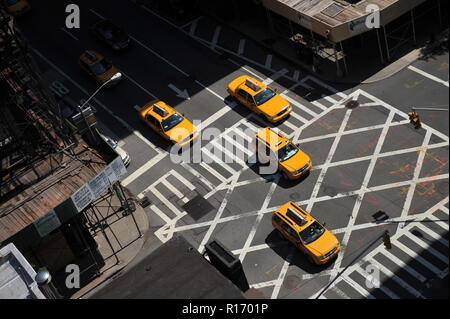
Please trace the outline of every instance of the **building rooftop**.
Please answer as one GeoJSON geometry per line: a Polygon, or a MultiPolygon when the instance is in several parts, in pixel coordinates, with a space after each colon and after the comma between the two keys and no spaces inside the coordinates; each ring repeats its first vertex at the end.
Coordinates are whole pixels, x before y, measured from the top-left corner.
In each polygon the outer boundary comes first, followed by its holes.
{"type": "Polygon", "coordinates": [[[102,286],[88,298],[94,299],[245,299],[243,293],[213,266],[194,248],[181,236],[174,237],[129,269],[118,275],[102,286]]]}

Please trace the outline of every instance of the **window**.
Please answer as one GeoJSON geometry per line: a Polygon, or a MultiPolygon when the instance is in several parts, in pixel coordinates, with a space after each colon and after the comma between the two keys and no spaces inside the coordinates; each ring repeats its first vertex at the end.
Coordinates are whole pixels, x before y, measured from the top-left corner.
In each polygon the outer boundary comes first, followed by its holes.
{"type": "Polygon", "coordinates": [[[319,238],[325,231],[325,229],[316,221],[313,222],[313,223],[300,233],[300,235],[305,244],[307,244],[311,243],[319,238]]]}
{"type": "Polygon", "coordinates": [[[292,237],[293,237],[293,239],[297,241],[299,240],[299,236],[297,232],[284,222],[280,222],[282,223],[280,224],[283,230],[292,237]]]}
{"type": "Polygon", "coordinates": [[[109,70],[112,66],[112,65],[108,60],[104,59],[103,59],[98,62],[92,65],[91,68],[92,72],[97,75],[99,75],[103,74],[109,70]]]}
{"type": "Polygon", "coordinates": [[[184,118],[178,114],[176,113],[173,114],[173,115],[162,121],[162,126],[164,131],[168,131],[173,128],[184,120],[184,118]]]}
{"type": "Polygon", "coordinates": [[[261,105],[265,103],[275,96],[277,94],[269,88],[266,88],[266,89],[256,95],[255,96],[256,105],[261,105]]]}
{"type": "Polygon", "coordinates": [[[297,154],[299,150],[295,145],[290,142],[288,142],[285,146],[278,151],[278,157],[280,162],[283,162],[291,158],[296,154],[297,154]]]}
{"type": "Polygon", "coordinates": [[[242,98],[243,100],[247,100],[248,98],[248,93],[241,89],[239,90],[238,91],[238,96],[242,98]]]}

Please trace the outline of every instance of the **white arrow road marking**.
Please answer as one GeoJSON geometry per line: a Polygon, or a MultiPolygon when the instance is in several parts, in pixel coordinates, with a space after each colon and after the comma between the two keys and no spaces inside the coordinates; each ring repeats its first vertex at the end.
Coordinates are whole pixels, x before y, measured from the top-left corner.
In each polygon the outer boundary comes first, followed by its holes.
{"type": "Polygon", "coordinates": [[[186,89],[185,89],[182,91],[176,87],[176,86],[171,83],[167,86],[171,89],[177,93],[177,97],[178,97],[189,100],[190,98],[188,93],[186,89]]]}

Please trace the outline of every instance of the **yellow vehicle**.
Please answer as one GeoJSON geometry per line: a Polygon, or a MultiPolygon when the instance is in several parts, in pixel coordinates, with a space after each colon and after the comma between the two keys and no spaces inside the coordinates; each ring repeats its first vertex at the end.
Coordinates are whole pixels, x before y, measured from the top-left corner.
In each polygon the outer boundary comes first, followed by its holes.
{"type": "Polygon", "coordinates": [[[153,130],[166,139],[181,147],[189,143],[191,143],[199,136],[195,126],[181,114],[161,100],[156,100],[148,103],[142,107],[139,113],[140,118],[153,130]]]}
{"type": "Polygon", "coordinates": [[[256,152],[260,161],[265,162],[276,159],[278,162],[278,168],[282,173],[283,177],[287,179],[297,179],[306,174],[312,169],[312,162],[309,156],[290,140],[279,133],[276,132],[267,127],[256,134],[256,152]]]}
{"type": "Polygon", "coordinates": [[[103,84],[108,81],[114,76],[116,76],[115,80],[109,82],[106,86],[110,87],[118,83],[121,79],[121,75],[118,69],[107,59],[97,52],[92,50],[87,50],[80,55],[79,61],[80,67],[98,82],[98,83],[103,84]]]}
{"type": "Polygon", "coordinates": [[[11,14],[12,16],[17,17],[22,15],[29,11],[32,8],[27,0],[5,0],[4,3],[6,7],[7,12],[11,14]]]}
{"type": "Polygon", "coordinates": [[[257,80],[248,76],[242,76],[230,82],[227,88],[227,92],[252,111],[265,117],[270,123],[275,123],[287,117],[291,113],[292,108],[288,102],[268,86],[257,80]]]}
{"type": "Polygon", "coordinates": [[[272,224],[277,230],[282,237],[290,241],[297,248],[308,256],[308,260],[313,263],[319,265],[326,264],[338,255],[341,249],[338,239],[314,218],[308,213],[292,202],[288,202],[279,208],[272,216],[272,224]]]}

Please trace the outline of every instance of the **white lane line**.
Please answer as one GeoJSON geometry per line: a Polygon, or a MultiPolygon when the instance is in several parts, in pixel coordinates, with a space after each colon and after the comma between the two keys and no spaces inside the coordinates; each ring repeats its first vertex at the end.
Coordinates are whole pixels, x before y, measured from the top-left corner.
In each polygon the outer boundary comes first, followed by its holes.
{"type": "Polygon", "coordinates": [[[264,83],[264,84],[269,86],[271,84],[275,81],[289,72],[287,69],[284,68],[276,72],[268,78],[262,82],[264,83]]]}
{"type": "MultiPolygon", "coordinates": [[[[401,214],[401,218],[405,218],[408,215],[412,201],[416,188],[416,184],[421,172],[422,167],[427,150],[426,148],[430,141],[432,135],[432,131],[427,131],[420,150],[419,156],[418,156],[412,180],[414,182],[408,190],[401,214]]],[[[397,228],[402,228],[406,225],[404,223],[400,223],[397,228]]]]}
{"type": "Polygon", "coordinates": [[[278,296],[283,282],[289,267],[291,259],[292,259],[293,255],[292,251],[286,258],[276,282],[275,286],[272,292],[271,299],[276,299],[278,296]]]}
{"type": "MultiPolygon", "coordinates": [[[[348,109],[346,112],[340,128],[337,135],[334,140],[325,162],[322,166],[322,169],[317,181],[311,194],[310,199],[311,200],[306,209],[306,211],[311,211],[314,204],[314,199],[316,199],[320,188],[322,184],[328,169],[328,167],[332,160],[335,152],[340,141],[342,134],[346,127],[351,114],[352,110],[348,109]]],[[[339,268],[338,266],[334,268],[339,268]]]]}
{"type": "Polygon", "coordinates": [[[127,186],[142,175],[144,173],[154,166],[157,163],[164,158],[168,154],[164,153],[160,153],[146,163],[124,179],[123,179],[121,183],[123,186],[127,186]]]}
{"type": "Polygon", "coordinates": [[[399,277],[383,265],[375,260],[371,260],[370,262],[379,269],[386,275],[404,289],[409,293],[415,297],[418,298],[422,297],[421,293],[412,287],[399,277]]]}
{"type": "Polygon", "coordinates": [[[237,172],[232,168],[228,165],[222,160],[218,158],[211,152],[206,148],[206,147],[202,149],[203,152],[216,163],[218,164],[232,175],[232,176],[236,174],[237,172]]]}
{"type": "MultiPolygon", "coordinates": [[[[364,196],[373,173],[377,160],[385,141],[389,129],[389,125],[394,117],[395,113],[390,111],[389,115],[386,121],[386,125],[383,130],[379,138],[376,146],[370,163],[368,167],[363,181],[360,189],[364,191],[359,194],[353,208],[349,222],[346,224],[349,229],[345,232],[341,243],[343,247],[346,247],[352,233],[350,229],[355,223],[361,206],[363,201],[364,196]]],[[[343,254],[339,254],[335,263],[334,268],[340,268],[343,258],[343,254]]],[[[347,125],[347,121],[345,121],[345,125],[347,125]]],[[[307,211],[311,211],[309,208],[307,211]]]]}
{"type": "Polygon", "coordinates": [[[159,58],[172,67],[187,77],[189,77],[189,74],[188,74],[181,69],[165,58],[156,52],[140,41],[138,40],[134,37],[130,35],[130,38],[140,45],[148,51],[159,58]]]}
{"type": "Polygon", "coordinates": [[[182,213],[175,205],[158,191],[155,186],[157,185],[152,185],[143,191],[141,194],[144,194],[144,197],[146,193],[152,193],[156,198],[160,199],[162,204],[169,208],[175,215],[180,216],[182,213]]]}
{"type": "Polygon", "coordinates": [[[416,278],[417,279],[422,283],[426,281],[426,278],[396,256],[388,251],[384,249],[378,251],[388,259],[392,261],[392,262],[412,275],[412,277],[416,278]]]}
{"type": "MultiPolygon", "coordinates": [[[[204,168],[206,170],[218,180],[222,183],[226,181],[227,179],[227,178],[223,176],[218,172],[211,167],[209,165],[202,161],[200,164],[200,166],[204,168]]],[[[216,188],[214,187],[211,189],[213,190],[216,188]]]]}
{"type": "Polygon", "coordinates": [[[298,128],[298,126],[296,126],[288,121],[286,121],[282,124],[285,125],[289,128],[295,132],[298,128]]]}
{"type": "Polygon", "coordinates": [[[303,105],[295,100],[284,94],[281,94],[283,98],[284,98],[290,103],[302,110],[314,117],[315,120],[316,118],[320,115],[316,113],[303,105]]]}
{"type": "Polygon", "coordinates": [[[210,226],[201,243],[198,250],[202,254],[204,250],[204,247],[208,242],[212,234],[222,215],[228,203],[228,201],[234,189],[234,186],[237,182],[239,178],[239,175],[236,175],[232,177],[230,186],[225,195],[213,221],[210,226]]]}
{"type": "Polygon", "coordinates": [[[221,30],[221,27],[219,26],[217,26],[214,33],[212,41],[210,47],[212,48],[210,49],[215,49],[216,46],[218,42],[221,30]]]}
{"type": "Polygon", "coordinates": [[[308,120],[299,115],[293,111],[289,114],[293,117],[300,121],[304,124],[308,122],[308,120]]]}
{"type": "MultiPolygon", "coordinates": [[[[435,240],[438,241],[445,246],[449,247],[449,241],[447,240],[441,235],[437,233],[431,229],[425,226],[425,224],[415,224],[414,226],[418,228],[423,232],[431,237],[435,240]]],[[[446,230],[448,231],[448,224],[446,230]]]]}
{"type": "Polygon", "coordinates": [[[159,98],[148,90],[146,89],[136,81],[132,78],[126,74],[122,71],[120,71],[122,74],[134,84],[149,95],[150,97],[151,95],[152,99],[157,99],[159,98]]]}
{"type": "Polygon", "coordinates": [[[270,54],[266,56],[265,67],[265,68],[270,69],[271,69],[272,60],[273,56],[270,54]]]}
{"type": "Polygon", "coordinates": [[[426,260],[411,249],[403,244],[397,240],[394,244],[405,253],[414,259],[436,274],[442,273],[440,272],[442,271],[426,260]]]}
{"type": "MultiPolygon", "coordinates": [[[[388,296],[392,299],[400,299],[398,296],[389,289],[386,287],[382,285],[380,285],[379,289],[388,296]]],[[[356,265],[355,269],[359,274],[365,278],[367,277],[367,273],[358,265],[356,265]]]]}
{"type": "MultiPolygon", "coordinates": [[[[229,147],[233,146],[237,148],[235,149],[239,149],[240,152],[248,156],[250,156],[253,154],[249,151],[248,147],[243,146],[243,145],[236,140],[235,140],[231,137],[228,135],[226,134],[222,137],[226,140],[225,145],[225,147],[229,147]]],[[[244,139],[243,137],[242,140],[244,139]]],[[[236,154],[239,155],[241,154],[236,154]]]]}
{"type": "Polygon", "coordinates": [[[276,284],[276,280],[271,280],[273,281],[269,281],[255,284],[250,285],[251,287],[252,288],[259,289],[267,287],[274,286],[276,284]]]}
{"type": "MultiPolygon", "coordinates": [[[[146,144],[150,146],[153,150],[160,154],[160,150],[152,143],[144,137],[143,137],[141,133],[137,131],[126,122],[122,119],[116,115],[107,107],[96,98],[94,96],[93,100],[108,113],[112,116],[118,121],[126,128],[140,139],[146,144]]],[[[82,92],[88,96],[92,95],[85,89],[76,82],[64,72],[54,64],[45,57],[38,51],[32,47],[33,52],[43,60],[54,69],[57,71],[65,78],[82,92]]]]}
{"type": "MultiPolygon", "coordinates": [[[[342,279],[345,282],[354,289],[360,294],[364,297],[368,299],[374,299],[376,298],[369,293],[371,292],[369,292],[348,276],[342,277],[342,279]]],[[[367,276],[367,275],[368,274],[364,275],[367,276]]],[[[334,287],[336,286],[335,284],[334,287]]]]}
{"type": "Polygon", "coordinates": [[[180,174],[177,171],[173,170],[171,171],[171,175],[178,179],[180,181],[192,191],[196,189],[196,188],[193,184],[180,174]]]}
{"type": "Polygon", "coordinates": [[[189,25],[190,25],[189,33],[192,37],[194,35],[199,21],[202,17],[198,17],[192,21],[182,26],[181,29],[183,29],[189,25]]]}
{"type": "Polygon", "coordinates": [[[212,183],[196,170],[189,165],[189,164],[182,162],[181,165],[194,176],[206,185],[206,186],[209,190],[210,191],[214,189],[215,189],[215,187],[212,183]]]}
{"type": "Polygon", "coordinates": [[[444,86],[449,87],[449,81],[445,81],[437,77],[426,72],[411,65],[407,68],[427,78],[444,85],[444,86]]]}
{"type": "Polygon", "coordinates": [[[65,28],[61,27],[60,29],[65,33],[77,41],[79,41],[79,39],[72,34],[67,30],[65,28]]]}
{"type": "Polygon", "coordinates": [[[162,219],[167,223],[165,224],[170,224],[172,221],[167,215],[160,210],[157,206],[153,205],[149,208],[162,219]]]}
{"type": "Polygon", "coordinates": [[[418,237],[409,232],[405,232],[404,236],[406,236],[416,244],[442,261],[447,264],[448,264],[449,260],[447,256],[445,256],[438,251],[429,244],[424,241],[418,237]]]}
{"type": "Polygon", "coordinates": [[[337,101],[330,96],[325,95],[321,96],[324,97],[322,98],[330,102],[334,105],[338,104],[341,102],[337,101]]]}
{"type": "Polygon", "coordinates": [[[246,165],[245,161],[240,158],[233,153],[232,150],[227,149],[227,147],[223,147],[216,141],[218,140],[215,140],[210,143],[213,145],[224,154],[225,158],[225,163],[229,164],[236,163],[237,163],[243,167],[247,166],[246,165]],[[232,162],[227,161],[226,158],[230,159],[231,161],[232,162]]]}
{"type": "Polygon", "coordinates": [[[241,39],[239,43],[238,51],[237,53],[238,55],[242,55],[244,52],[246,40],[245,39],[241,39]]]}
{"type": "Polygon", "coordinates": [[[232,102],[227,106],[225,106],[205,120],[201,122],[201,127],[202,129],[206,127],[207,127],[220,118],[231,110],[238,105],[237,104],[236,102],[232,102]]]}
{"type": "MultiPolygon", "coordinates": [[[[352,299],[340,289],[335,286],[333,286],[333,287],[328,290],[331,291],[332,291],[341,298],[344,299],[352,299]]],[[[345,279],[344,280],[345,282],[345,279]]]]}
{"type": "Polygon", "coordinates": [[[184,194],[182,193],[174,186],[168,181],[167,182],[167,178],[162,178],[160,182],[163,185],[170,191],[174,194],[181,200],[182,200],[184,204],[188,201],[184,194]]]}
{"type": "Polygon", "coordinates": [[[239,257],[239,258],[242,263],[244,259],[254,238],[254,237],[266,210],[270,202],[278,184],[280,178],[278,175],[272,183],[268,192],[258,215],[255,221],[243,247],[241,250],[239,257]]]}
{"type": "Polygon", "coordinates": [[[315,105],[317,107],[323,110],[325,110],[328,108],[324,106],[324,105],[317,101],[312,101],[311,104],[315,105]]]}

